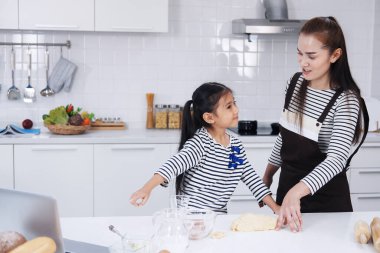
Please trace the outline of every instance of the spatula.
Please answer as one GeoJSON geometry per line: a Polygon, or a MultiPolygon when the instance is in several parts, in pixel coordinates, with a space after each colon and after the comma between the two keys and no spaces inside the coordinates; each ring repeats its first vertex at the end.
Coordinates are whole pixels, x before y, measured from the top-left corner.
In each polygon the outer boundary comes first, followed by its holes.
{"type": "Polygon", "coordinates": [[[20,96],[20,91],[15,85],[15,62],[16,62],[14,49],[12,46],[11,55],[11,59],[12,77],[12,86],[8,89],[7,94],[8,99],[11,100],[16,100],[20,99],[21,95],[20,96]]]}
{"type": "Polygon", "coordinates": [[[28,61],[28,84],[26,88],[24,90],[24,102],[27,103],[31,103],[35,102],[36,98],[35,90],[31,85],[31,71],[32,57],[30,49],[28,52],[29,63],[28,61]]]}

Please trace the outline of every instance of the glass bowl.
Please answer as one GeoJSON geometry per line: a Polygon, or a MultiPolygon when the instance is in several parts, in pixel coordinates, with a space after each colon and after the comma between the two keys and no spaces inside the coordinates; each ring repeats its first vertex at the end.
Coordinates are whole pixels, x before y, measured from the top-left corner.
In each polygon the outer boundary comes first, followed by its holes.
{"type": "Polygon", "coordinates": [[[211,210],[205,209],[189,209],[186,211],[185,222],[185,223],[189,230],[189,239],[193,240],[197,240],[202,239],[206,237],[210,234],[213,229],[216,216],[215,212],[211,210]]]}

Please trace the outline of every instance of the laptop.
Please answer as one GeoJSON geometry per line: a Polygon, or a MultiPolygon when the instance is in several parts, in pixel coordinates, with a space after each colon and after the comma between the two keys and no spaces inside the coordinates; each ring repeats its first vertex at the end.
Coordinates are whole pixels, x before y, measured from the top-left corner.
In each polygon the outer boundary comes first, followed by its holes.
{"type": "Polygon", "coordinates": [[[63,239],[61,231],[60,222],[56,200],[54,198],[37,194],[13,190],[0,188],[0,231],[17,231],[24,235],[28,241],[29,240],[41,236],[47,236],[53,239],[57,245],[57,249],[56,253],[109,253],[109,249],[106,247],[83,242],[73,241],[74,240],[63,239]]]}

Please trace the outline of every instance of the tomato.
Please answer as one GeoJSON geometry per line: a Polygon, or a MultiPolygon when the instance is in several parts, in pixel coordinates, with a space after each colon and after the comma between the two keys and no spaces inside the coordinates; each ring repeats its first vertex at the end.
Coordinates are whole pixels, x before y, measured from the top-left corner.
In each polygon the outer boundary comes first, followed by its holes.
{"type": "Polygon", "coordinates": [[[69,114],[74,110],[74,106],[71,104],[70,104],[66,106],[66,110],[67,114],[71,115],[69,114]]]}

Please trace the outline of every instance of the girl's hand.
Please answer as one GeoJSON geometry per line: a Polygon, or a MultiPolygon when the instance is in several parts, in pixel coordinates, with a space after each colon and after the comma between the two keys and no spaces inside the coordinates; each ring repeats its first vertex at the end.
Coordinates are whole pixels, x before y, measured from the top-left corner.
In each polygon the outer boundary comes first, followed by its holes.
{"type": "Polygon", "coordinates": [[[280,215],[281,206],[276,204],[277,205],[273,208],[273,212],[277,215],[280,215]]]}
{"type": "Polygon", "coordinates": [[[131,195],[130,199],[130,203],[135,206],[138,207],[145,205],[145,204],[148,200],[150,195],[150,191],[148,191],[143,188],[140,189],[131,195]]]}

